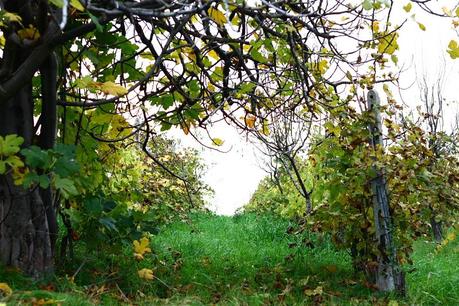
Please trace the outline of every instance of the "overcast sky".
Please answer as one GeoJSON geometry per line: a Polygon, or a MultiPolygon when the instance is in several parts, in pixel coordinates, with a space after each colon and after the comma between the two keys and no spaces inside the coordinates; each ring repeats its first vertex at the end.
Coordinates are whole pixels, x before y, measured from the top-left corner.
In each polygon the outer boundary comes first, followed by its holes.
{"type": "MultiPolygon", "coordinates": [[[[394,17],[400,20],[408,17],[409,21],[405,25],[398,40],[400,48],[398,54],[400,67],[404,67],[406,71],[401,74],[401,84],[405,89],[401,91],[404,102],[411,106],[419,104],[419,90],[416,82],[418,77],[426,75],[430,82],[434,82],[441,71],[445,71],[447,77],[444,88],[444,96],[450,104],[447,114],[452,118],[458,108],[455,102],[459,96],[458,91],[459,66],[457,62],[452,60],[446,52],[449,41],[457,38],[451,26],[451,20],[433,17],[413,8],[410,14],[401,13],[394,17]],[[419,30],[418,21],[425,25],[426,31],[419,30]],[[409,18],[414,12],[416,16],[416,20],[409,18]]],[[[215,190],[215,197],[209,200],[211,209],[220,214],[230,215],[249,201],[259,182],[267,174],[259,167],[260,162],[256,155],[257,150],[253,144],[246,142],[244,137],[233,128],[221,123],[210,129],[213,137],[221,138],[225,142],[222,149],[230,152],[222,153],[204,148],[200,145],[189,135],[185,136],[181,130],[174,131],[173,135],[181,140],[183,145],[198,148],[201,152],[203,159],[209,168],[204,180],[215,190]]],[[[396,1],[404,5],[403,1],[396,1]]],[[[381,89],[379,94],[383,96],[381,89]]],[[[450,1],[441,1],[445,3],[450,1]]]]}

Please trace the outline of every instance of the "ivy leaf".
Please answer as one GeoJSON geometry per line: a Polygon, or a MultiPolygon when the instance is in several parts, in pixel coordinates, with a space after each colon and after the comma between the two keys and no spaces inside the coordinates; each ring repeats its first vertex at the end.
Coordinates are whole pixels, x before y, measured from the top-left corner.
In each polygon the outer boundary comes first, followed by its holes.
{"type": "Polygon", "coordinates": [[[212,7],[211,6],[208,10],[208,13],[211,19],[216,22],[219,26],[223,26],[226,22],[227,24],[227,19],[223,13],[217,9],[212,7]]]}
{"type": "Polygon", "coordinates": [[[448,45],[448,49],[449,48],[447,51],[452,59],[455,59],[459,57],[459,47],[458,43],[454,40],[451,40],[448,45]]]}

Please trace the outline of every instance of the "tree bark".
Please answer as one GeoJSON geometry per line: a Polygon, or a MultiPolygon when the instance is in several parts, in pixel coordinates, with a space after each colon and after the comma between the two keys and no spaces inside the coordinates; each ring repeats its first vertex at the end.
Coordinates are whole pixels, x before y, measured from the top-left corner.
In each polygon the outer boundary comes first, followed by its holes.
{"type": "MultiPolygon", "coordinates": [[[[52,272],[54,267],[53,259],[55,240],[57,233],[56,213],[52,208],[52,194],[50,189],[41,189],[37,187],[30,190],[14,184],[13,179],[10,174],[0,175],[0,260],[2,264],[18,268],[26,274],[36,278],[40,278],[52,272]]],[[[23,148],[28,147],[34,143],[34,103],[32,95],[31,77],[15,93],[10,99],[0,101],[0,135],[5,136],[11,134],[15,134],[24,138],[23,148]]],[[[42,109],[46,114],[42,121],[41,134],[38,143],[43,149],[48,149],[54,146],[56,122],[55,96],[56,92],[56,77],[55,72],[57,68],[54,58],[46,61],[41,71],[42,77],[42,109]]],[[[34,54],[18,47],[14,60],[13,71],[8,72],[13,74],[34,54]]]]}
{"type": "MultiPolygon", "coordinates": [[[[28,190],[15,185],[10,175],[2,175],[0,180],[0,259],[4,265],[16,267],[31,276],[38,278],[47,273],[52,272],[53,266],[52,250],[46,211],[38,189],[28,190]]],[[[3,107],[0,113],[0,135],[16,134],[24,138],[24,147],[31,145],[33,136],[33,109],[32,88],[31,84],[27,84],[3,107]]]]}

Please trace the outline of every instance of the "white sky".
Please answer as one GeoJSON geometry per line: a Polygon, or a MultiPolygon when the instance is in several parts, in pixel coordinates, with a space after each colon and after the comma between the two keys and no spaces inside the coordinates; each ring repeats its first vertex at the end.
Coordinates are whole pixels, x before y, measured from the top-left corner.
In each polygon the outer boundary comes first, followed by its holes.
{"type": "MultiPolygon", "coordinates": [[[[434,82],[441,71],[445,70],[447,78],[444,89],[444,96],[448,102],[452,102],[450,106],[450,110],[445,112],[452,118],[456,112],[459,104],[455,103],[458,96],[459,60],[453,61],[446,52],[449,41],[457,37],[451,26],[451,20],[435,17],[422,12],[413,6],[413,10],[408,14],[396,8],[393,13],[400,12],[398,18],[409,18],[407,23],[402,30],[398,41],[400,48],[397,54],[399,58],[399,66],[406,70],[400,77],[402,87],[410,87],[400,92],[404,102],[411,106],[419,104],[419,95],[416,80],[417,76],[427,75],[430,81],[434,82]],[[408,17],[416,13],[416,21],[423,23],[426,27],[426,31],[421,31],[416,22],[408,17]]],[[[175,137],[179,138],[183,145],[195,147],[201,151],[201,155],[208,166],[208,171],[204,179],[215,191],[215,197],[209,200],[211,209],[219,214],[230,215],[249,201],[252,194],[256,189],[259,182],[266,174],[259,166],[259,160],[256,156],[257,151],[254,145],[246,142],[244,137],[238,134],[236,129],[221,123],[210,129],[213,137],[218,137],[225,141],[224,145],[218,149],[229,150],[227,154],[204,148],[189,135],[185,136],[183,132],[179,130],[172,132],[175,137]]],[[[397,1],[399,5],[404,5],[409,1],[397,1]]],[[[445,4],[452,3],[449,1],[441,1],[445,4]]],[[[383,96],[383,91],[379,90],[380,95],[383,96]]]]}

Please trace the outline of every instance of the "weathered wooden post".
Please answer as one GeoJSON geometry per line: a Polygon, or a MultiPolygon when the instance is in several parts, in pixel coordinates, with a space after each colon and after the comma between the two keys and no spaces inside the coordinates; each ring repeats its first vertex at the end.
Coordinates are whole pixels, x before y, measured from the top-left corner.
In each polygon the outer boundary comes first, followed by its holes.
{"type": "MultiPolygon", "coordinates": [[[[404,294],[405,286],[404,277],[397,260],[397,256],[392,234],[393,226],[389,208],[389,202],[386,181],[384,175],[384,169],[380,168],[373,164],[377,176],[371,181],[371,185],[373,196],[373,208],[375,227],[375,232],[377,240],[379,253],[378,256],[378,267],[376,277],[376,284],[379,290],[384,291],[397,291],[404,294]]],[[[377,92],[371,89],[368,93],[367,98],[368,107],[374,116],[374,121],[369,125],[370,133],[370,143],[375,151],[380,147],[383,147],[382,129],[380,107],[380,100],[377,92]]]]}

